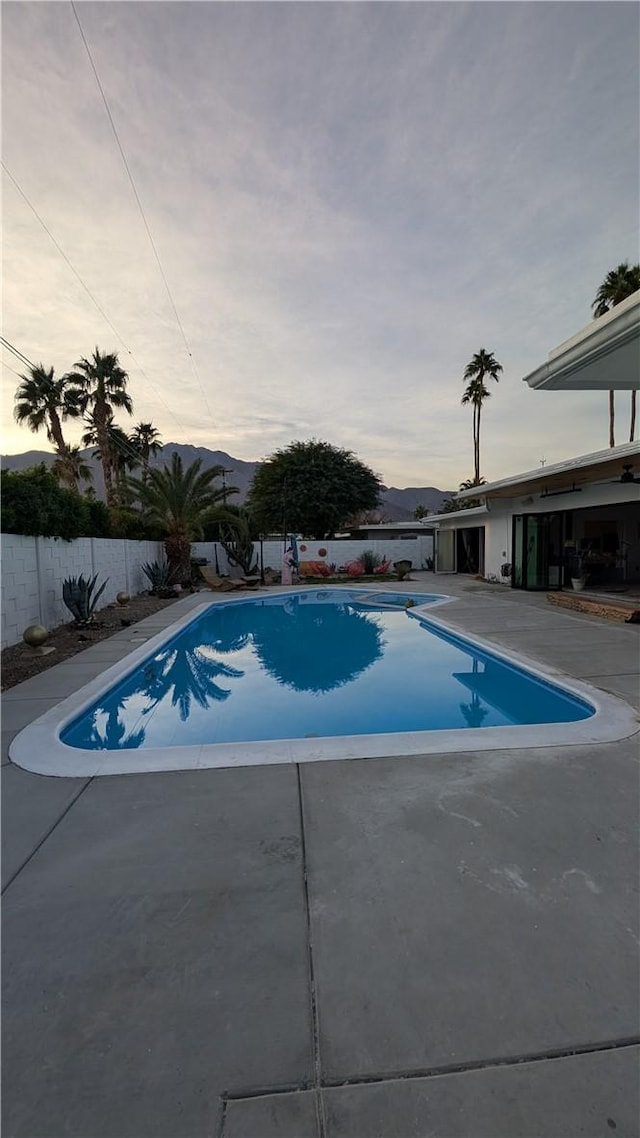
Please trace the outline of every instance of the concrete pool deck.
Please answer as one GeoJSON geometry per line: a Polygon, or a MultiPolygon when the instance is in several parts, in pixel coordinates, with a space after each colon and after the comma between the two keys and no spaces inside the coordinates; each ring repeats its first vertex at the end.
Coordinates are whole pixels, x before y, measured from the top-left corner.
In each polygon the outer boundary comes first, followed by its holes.
{"type": "MultiPolygon", "coordinates": [[[[618,742],[471,753],[77,779],[34,776],[11,764],[3,766],[4,994],[4,1134],[9,1138],[420,1138],[545,1138],[638,1134],[638,735],[618,742]]],[[[439,591],[459,598],[437,614],[442,623],[519,651],[626,700],[640,712],[639,628],[555,609],[542,597],[446,576],[415,574],[405,591],[439,591]]],[[[176,605],[3,694],[3,764],[12,734],[176,618],[176,605]]]]}

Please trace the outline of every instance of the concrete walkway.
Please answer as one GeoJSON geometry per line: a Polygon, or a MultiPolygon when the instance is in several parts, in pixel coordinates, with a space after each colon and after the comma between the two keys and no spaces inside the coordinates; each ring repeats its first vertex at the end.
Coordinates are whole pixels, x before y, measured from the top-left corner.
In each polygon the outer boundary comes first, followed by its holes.
{"type": "MultiPolygon", "coordinates": [[[[500,1138],[599,1138],[637,1135],[639,1108],[638,860],[639,736],[618,743],[458,755],[360,760],[78,780],[36,777],[10,764],[4,766],[4,1138],[500,1138]]],[[[434,588],[459,597],[437,619],[530,655],[622,697],[640,711],[640,629],[554,609],[542,597],[442,576],[434,588]]],[[[140,641],[176,617],[176,606],[130,629],[4,695],[3,763],[11,734],[140,641]]],[[[433,575],[417,575],[407,590],[434,589],[433,575]]]]}

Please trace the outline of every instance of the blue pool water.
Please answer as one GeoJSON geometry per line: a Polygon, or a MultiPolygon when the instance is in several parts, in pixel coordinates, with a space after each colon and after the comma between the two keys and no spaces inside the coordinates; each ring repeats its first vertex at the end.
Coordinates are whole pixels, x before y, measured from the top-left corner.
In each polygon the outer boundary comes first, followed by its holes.
{"type": "MultiPolygon", "coordinates": [[[[406,607],[407,595],[335,590],[309,591],[212,605],[127,675],[62,731],[61,739],[70,746],[98,751],[199,744],[368,734],[578,721],[595,713],[590,705],[545,681],[419,619],[406,607]]],[[[413,594],[413,603],[423,605],[442,598],[413,594]]]]}

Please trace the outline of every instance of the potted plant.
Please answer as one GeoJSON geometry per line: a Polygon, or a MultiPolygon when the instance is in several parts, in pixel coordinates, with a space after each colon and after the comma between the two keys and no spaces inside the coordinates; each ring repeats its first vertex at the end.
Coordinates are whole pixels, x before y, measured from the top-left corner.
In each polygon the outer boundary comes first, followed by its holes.
{"type": "Polygon", "coordinates": [[[571,572],[571,580],[572,588],[576,591],[582,591],[587,583],[588,577],[586,570],[586,565],[588,564],[591,544],[584,549],[574,551],[571,572]]]}

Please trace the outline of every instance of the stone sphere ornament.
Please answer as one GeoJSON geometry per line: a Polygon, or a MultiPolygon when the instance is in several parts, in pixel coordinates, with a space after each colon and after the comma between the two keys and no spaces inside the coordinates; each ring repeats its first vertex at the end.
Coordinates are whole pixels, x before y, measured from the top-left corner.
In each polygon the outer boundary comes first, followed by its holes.
{"type": "Polygon", "coordinates": [[[118,605],[123,606],[127,605],[130,600],[130,595],[125,591],[119,591],[116,596],[116,601],[118,605]]]}
{"type": "Polygon", "coordinates": [[[34,652],[41,655],[48,654],[56,650],[53,646],[45,646],[46,642],[49,637],[49,631],[43,625],[35,624],[27,627],[23,632],[23,640],[34,652]]]}

